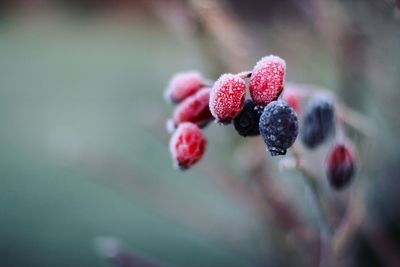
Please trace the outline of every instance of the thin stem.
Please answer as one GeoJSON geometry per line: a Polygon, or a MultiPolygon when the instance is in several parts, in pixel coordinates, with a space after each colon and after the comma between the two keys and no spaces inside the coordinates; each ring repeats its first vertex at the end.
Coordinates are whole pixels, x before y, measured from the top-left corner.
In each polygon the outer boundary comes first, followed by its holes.
{"type": "Polygon", "coordinates": [[[318,252],[318,238],[319,234],[311,227],[306,224],[301,216],[288,198],[279,184],[275,182],[275,180],[268,171],[269,169],[262,155],[265,151],[264,149],[260,150],[260,146],[259,141],[255,140],[247,145],[247,153],[242,151],[244,158],[248,159],[247,167],[246,168],[252,183],[254,183],[254,191],[261,199],[261,203],[266,203],[266,207],[269,212],[268,217],[273,218],[283,227],[292,233],[296,239],[300,241],[304,247],[306,247],[312,256],[308,258],[312,261],[307,262],[306,266],[315,266],[316,255],[318,252]]]}
{"type": "Polygon", "coordinates": [[[319,265],[320,267],[329,266],[330,250],[331,250],[330,245],[331,234],[328,222],[327,221],[326,215],[324,211],[322,206],[321,199],[316,186],[315,181],[312,181],[309,176],[303,175],[307,191],[311,208],[317,220],[318,225],[320,233],[320,248],[319,265]]]}
{"type": "Polygon", "coordinates": [[[310,205],[315,217],[316,217],[320,233],[320,242],[319,265],[321,267],[330,266],[331,250],[331,232],[328,220],[327,219],[327,215],[323,207],[323,203],[319,189],[316,181],[317,181],[316,177],[302,164],[300,155],[296,149],[296,145],[292,148],[292,152],[294,156],[296,165],[296,169],[302,174],[306,189],[308,194],[310,205]]]}
{"type": "Polygon", "coordinates": [[[369,138],[372,134],[372,128],[371,128],[367,118],[362,114],[348,107],[342,103],[340,103],[337,108],[338,112],[338,116],[340,120],[360,133],[369,138]]]}

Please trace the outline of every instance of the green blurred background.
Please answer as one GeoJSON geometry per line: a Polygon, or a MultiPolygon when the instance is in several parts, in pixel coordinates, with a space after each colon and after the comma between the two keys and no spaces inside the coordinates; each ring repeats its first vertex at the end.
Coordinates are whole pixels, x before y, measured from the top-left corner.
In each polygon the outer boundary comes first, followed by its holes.
{"type": "MultiPolygon", "coordinates": [[[[226,192],[205,169],[218,165],[244,180],[237,154],[247,141],[238,138],[230,127],[211,126],[206,131],[210,144],[206,156],[198,166],[187,172],[173,170],[168,150],[168,135],[165,129],[165,122],[173,108],[163,102],[162,94],[171,75],[185,69],[198,69],[211,79],[216,79],[219,74],[235,68],[216,58],[210,47],[218,46],[199,24],[194,26],[199,35],[191,33],[180,15],[173,13],[166,22],[151,6],[155,1],[59,1],[6,1],[1,6],[0,48],[0,266],[112,266],[97,255],[93,241],[100,236],[113,236],[123,241],[132,252],[167,266],[289,266],[303,252],[294,250],[293,241],[272,221],[268,224],[233,195],[226,192]]],[[[397,105],[400,93],[400,54],[399,9],[392,1],[293,1],[229,1],[225,3],[252,39],[247,59],[252,65],[262,56],[273,53],[287,59],[289,81],[312,83],[333,89],[352,107],[366,115],[376,131],[368,143],[369,148],[360,172],[367,192],[368,214],[381,225],[394,225],[387,233],[397,241],[399,173],[400,126],[397,105]],[[315,5],[323,12],[317,13],[315,5]]],[[[295,174],[279,173],[276,160],[266,158],[273,173],[283,177],[279,182],[286,186],[288,196],[310,224],[314,223],[307,207],[301,182],[295,174]]],[[[161,6],[168,15],[178,1],[166,1],[161,6]]]]}

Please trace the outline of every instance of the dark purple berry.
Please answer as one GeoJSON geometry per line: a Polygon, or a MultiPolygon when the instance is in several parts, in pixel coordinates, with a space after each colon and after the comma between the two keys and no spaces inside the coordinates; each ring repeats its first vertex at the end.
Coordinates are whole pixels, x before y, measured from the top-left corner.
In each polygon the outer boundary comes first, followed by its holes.
{"type": "Polygon", "coordinates": [[[295,141],[297,137],[298,133],[298,121],[297,116],[294,110],[285,102],[281,100],[277,100],[270,103],[265,107],[262,114],[260,118],[259,126],[260,132],[267,147],[272,156],[281,155],[285,155],[287,150],[295,141]]]}
{"type": "Polygon", "coordinates": [[[329,154],[327,161],[327,175],[330,185],[334,188],[338,190],[342,189],[349,184],[351,180],[355,173],[355,165],[353,153],[349,147],[345,145],[340,144],[335,146],[329,154]]]}
{"type": "Polygon", "coordinates": [[[259,121],[263,110],[263,106],[255,105],[251,99],[246,100],[243,108],[239,115],[235,117],[233,122],[236,130],[240,135],[244,137],[249,136],[255,136],[259,135],[259,121]]]}
{"type": "Polygon", "coordinates": [[[311,100],[307,106],[305,111],[303,121],[301,127],[301,139],[305,146],[312,149],[315,148],[324,142],[334,132],[335,126],[335,111],[333,103],[328,99],[319,97],[311,100]]]}

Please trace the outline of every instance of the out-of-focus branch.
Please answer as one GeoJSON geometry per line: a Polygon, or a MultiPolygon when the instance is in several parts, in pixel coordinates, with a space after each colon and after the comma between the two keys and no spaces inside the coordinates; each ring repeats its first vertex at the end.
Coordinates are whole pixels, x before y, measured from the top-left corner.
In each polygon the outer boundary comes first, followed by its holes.
{"type": "Polygon", "coordinates": [[[189,5],[198,17],[205,29],[216,42],[218,46],[221,57],[223,59],[230,70],[235,72],[240,71],[249,67],[249,52],[248,45],[250,39],[246,36],[245,32],[230,11],[227,5],[224,5],[224,2],[220,0],[189,0],[189,5]]]}
{"type": "Polygon", "coordinates": [[[221,169],[216,166],[207,166],[207,169],[201,170],[208,175],[212,175],[216,181],[236,197],[242,199],[253,208],[257,210],[266,217],[274,219],[284,228],[288,231],[293,233],[296,238],[305,246],[309,246],[313,244],[317,238],[316,234],[302,219],[284,193],[268,172],[264,158],[257,150],[261,153],[257,142],[250,142],[248,149],[252,151],[253,157],[246,153],[244,157],[248,162],[246,168],[250,181],[255,186],[251,188],[244,182],[233,174],[221,169]]]}
{"type": "Polygon", "coordinates": [[[257,139],[252,142],[250,141],[247,148],[249,152],[245,154],[243,158],[247,159],[247,164],[246,168],[250,178],[254,185],[253,191],[259,196],[264,208],[268,211],[268,215],[275,220],[281,226],[293,234],[298,241],[310,252],[310,260],[307,264],[307,266],[311,266],[315,265],[315,261],[318,250],[317,241],[318,243],[318,234],[310,226],[306,224],[289,199],[285,195],[285,193],[275,181],[275,180],[268,171],[268,166],[264,160],[264,156],[265,150],[260,150],[260,145],[257,139]]]}
{"type": "Polygon", "coordinates": [[[363,190],[360,186],[356,186],[352,192],[347,209],[345,215],[341,221],[340,225],[336,229],[332,238],[332,246],[333,252],[336,258],[339,258],[344,252],[349,244],[349,239],[350,241],[353,236],[357,229],[358,230],[362,223],[364,218],[365,211],[363,190]]]}
{"type": "Polygon", "coordinates": [[[222,0],[190,0],[187,2],[179,0],[166,1],[148,0],[142,0],[145,5],[169,28],[178,33],[178,36],[183,35],[195,38],[206,39],[207,46],[201,40],[197,40],[200,47],[204,48],[205,54],[210,56],[209,59],[224,65],[224,68],[232,72],[237,72],[248,68],[250,63],[249,50],[250,39],[245,33],[241,26],[234,17],[228,5],[222,0]]]}
{"type": "Polygon", "coordinates": [[[347,125],[354,129],[366,137],[370,137],[373,135],[373,131],[367,118],[362,114],[351,108],[347,106],[343,103],[339,103],[338,106],[337,110],[337,114],[340,120],[341,120],[347,125]]]}
{"type": "Polygon", "coordinates": [[[370,244],[373,248],[383,265],[389,267],[396,267],[400,266],[400,258],[398,249],[388,235],[386,234],[384,229],[378,225],[368,226],[370,227],[365,226],[362,228],[362,232],[365,236],[370,244]]]}
{"type": "Polygon", "coordinates": [[[333,262],[331,249],[331,231],[326,212],[322,198],[320,190],[317,183],[317,179],[313,173],[302,163],[303,159],[297,148],[296,144],[292,146],[291,151],[293,155],[294,161],[294,166],[302,175],[304,179],[310,202],[310,205],[315,214],[320,232],[319,238],[320,243],[319,254],[319,261],[318,266],[321,267],[330,266],[333,262]]]}
{"type": "Polygon", "coordinates": [[[134,254],[127,249],[119,240],[113,237],[100,237],[95,240],[95,248],[99,255],[103,257],[119,267],[160,267],[160,266],[134,254]]]}

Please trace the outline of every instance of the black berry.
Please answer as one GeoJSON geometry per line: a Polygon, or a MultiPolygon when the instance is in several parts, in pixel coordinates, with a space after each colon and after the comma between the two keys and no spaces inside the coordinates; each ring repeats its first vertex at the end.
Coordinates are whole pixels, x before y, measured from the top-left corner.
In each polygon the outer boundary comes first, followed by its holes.
{"type": "Polygon", "coordinates": [[[259,135],[259,121],[263,110],[263,106],[256,105],[251,99],[247,99],[242,110],[237,117],[236,116],[233,122],[235,128],[238,134],[244,137],[249,136],[255,136],[259,135]]]}
{"type": "Polygon", "coordinates": [[[270,103],[265,107],[262,114],[260,118],[259,126],[260,132],[267,147],[272,156],[281,155],[285,155],[287,150],[295,141],[297,137],[298,133],[298,121],[297,116],[294,110],[285,102],[281,100],[277,100],[270,103]]]}
{"type": "Polygon", "coordinates": [[[321,144],[334,132],[335,124],[335,111],[334,106],[330,100],[319,97],[311,100],[307,106],[304,115],[303,122],[301,126],[301,139],[305,146],[309,148],[315,148],[321,144]]]}

